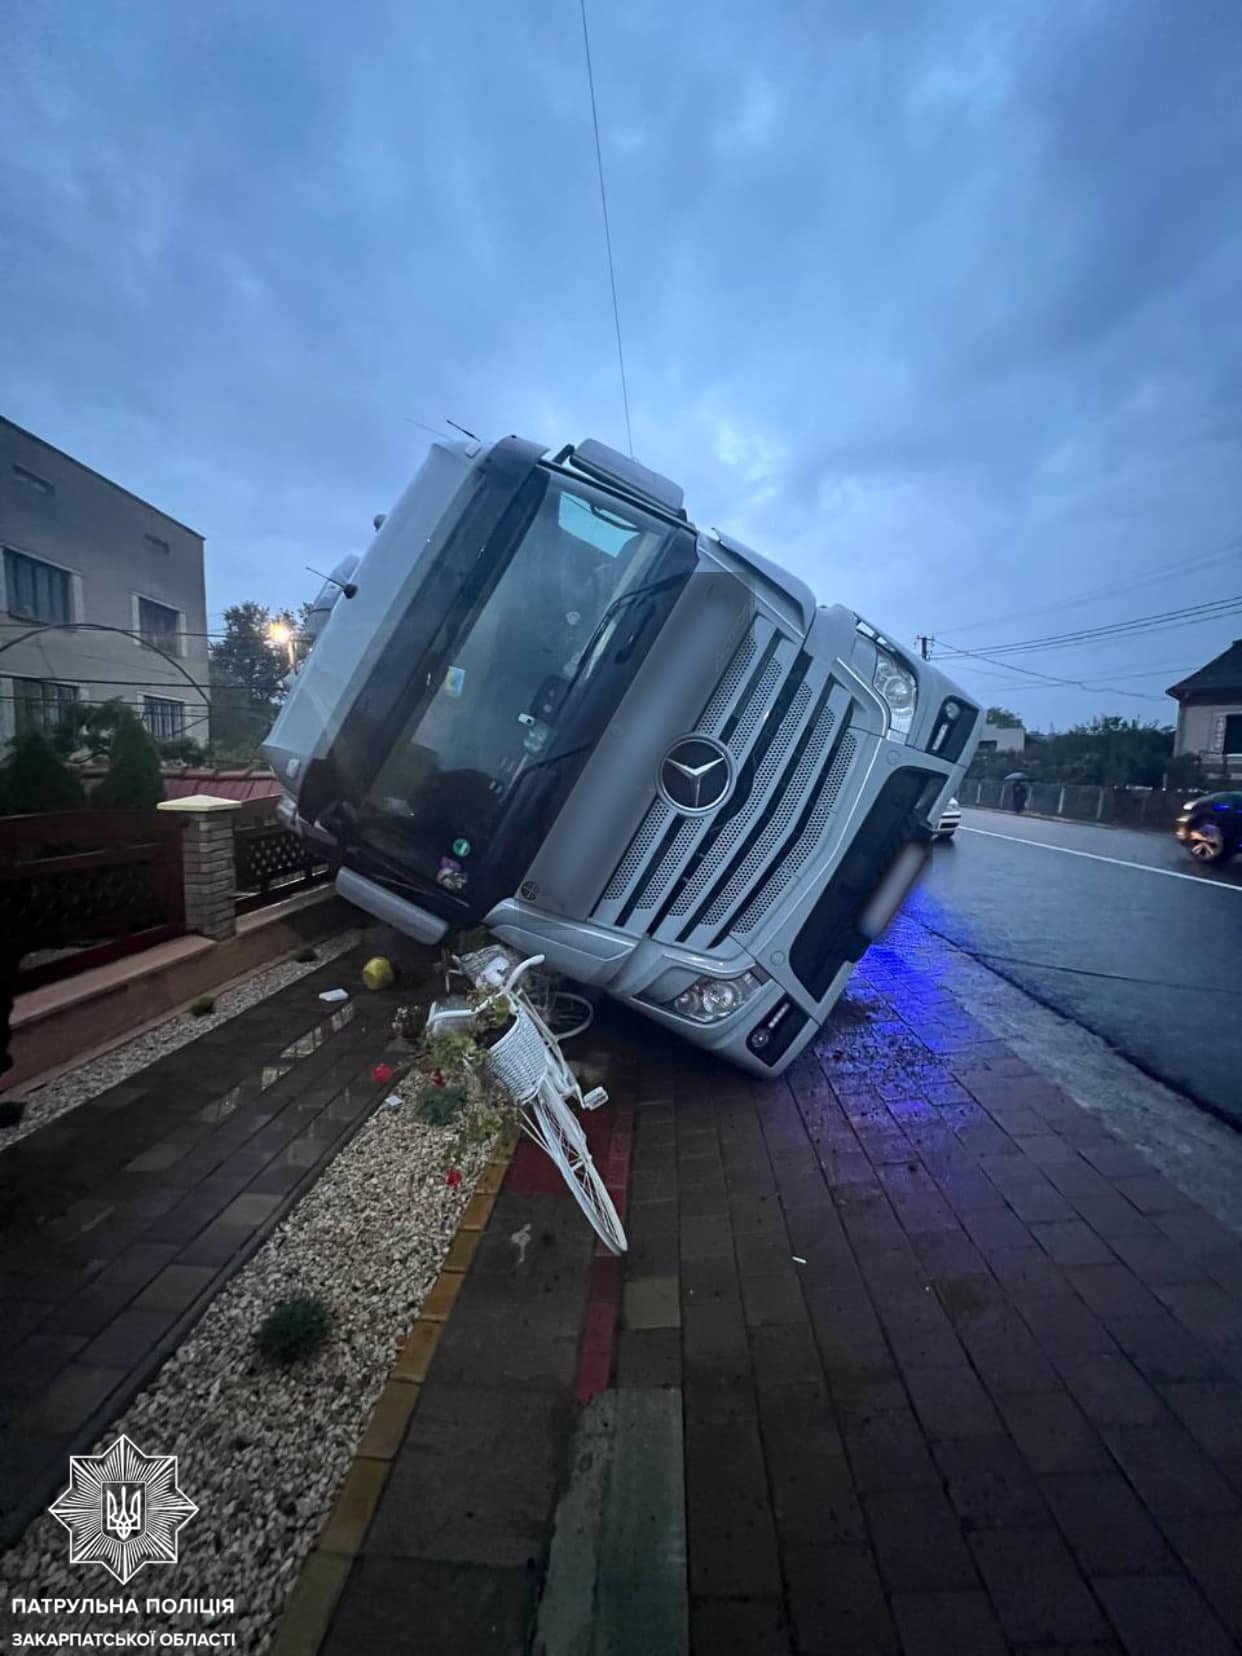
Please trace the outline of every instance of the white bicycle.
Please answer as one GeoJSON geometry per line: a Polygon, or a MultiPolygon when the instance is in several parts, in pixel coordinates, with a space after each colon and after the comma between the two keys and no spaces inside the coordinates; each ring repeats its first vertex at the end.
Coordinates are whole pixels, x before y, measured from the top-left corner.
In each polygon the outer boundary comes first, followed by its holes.
{"type": "MultiPolygon", "coordinates": [[[[591,1226],[609,1249],[618,1254],[627,1251],[625,1232],[610,1195],[594,1163],[574,1105],[588,1111],[607,1103],[608,1092],[600,1086],[585,1094],[563,1056],[559,1042],[520,985],[522,976],[542,964],[544,956],[533,956],[514,964],[502,948],[489,948],[456,959],[457,968],[479,989],[490,991],[489,1000],[503,1000],[513,1014],[515,1022],[486,1054],[486,1069],[518,1105],[523,1129],[550,1157],[591,1226]]],[[[430,1032],[470,1023],[478,1010],[466,1001],[451,999],[431,1005],[427,1027],[430,1032]]]]}

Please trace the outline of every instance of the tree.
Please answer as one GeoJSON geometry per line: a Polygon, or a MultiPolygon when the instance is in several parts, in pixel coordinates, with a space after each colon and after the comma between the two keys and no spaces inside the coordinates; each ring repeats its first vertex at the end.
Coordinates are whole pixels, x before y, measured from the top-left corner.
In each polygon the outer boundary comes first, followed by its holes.
{"type": "Polygon", "coordinates": [[[995,780],[1016,767],[1027,771],[1034,780],[1069,784],[1158,787],[1172,760],[1173,734],[1171,727],[1145,724],[1116,715],[1104,715],[1063,732],[1029,732],[1022,756],[993,752],[977,755],[970,774],[995,780]]]}
{"type": "Polygon", "coordinates": [[[8,815],[75,810],[83,807],[85,796],[80,781],[67,767],[49,742],[41,733],[31,730],[18,735],[14,741],[10,758],[0,773],[0,814],[8,815]]]}
{"type": "Polygon", "coordinates": [[[1022,719],[1010,710],[999,706],[988,707],[986,714],[987,722],[998,728],[1013,729],[1022,728],[1022,719]]]}
{"type": "Polygon", "coordinates": [[[188,737],[182,737],[177,739],[156,743],[161,760],[179,762],[194,766],[203,764],[205,757],[205,752],[201,744],[188,737]]]}
{"type": "Polygon", "coordinates": [[[283,622],[298,632],[298,619],[284,611],[275,614],[257,602],[249,601],[225,610],[225,637],[210,646],[213,746],[231,757],[248,760],[258,757],[260,743],[270,728],[285,697],[284,679],[289,669],[287,654],[269,642],[269,630],[274,622],[283,622]]]}
{"type": "Polygon", "coordinates": [[[50,736],[51,744],[63,758],[85,755],[94,760],[106,757],[121,713],[126,704],[119,698],[113,698],[100,704],[86,702],[72,703],[65,709],[62,719],[50,736]]]}
{"type": "Polygon", "coordinates": [[[1165,775],[1165,786],[1174,790],[1194,790],[1207,791],[1207,784],[1202,762],[1198,754],[1191,752],[1169,759],[1165,775]]]}
{"type": "Polygon", "coordinates": [[[159,754],[154,742],[134,713],[123,707],[118,718],[110,749],[108,772],[92,796],[92,805],[102,809],[152,810],[163,800],[163,783],[159,754]]]}

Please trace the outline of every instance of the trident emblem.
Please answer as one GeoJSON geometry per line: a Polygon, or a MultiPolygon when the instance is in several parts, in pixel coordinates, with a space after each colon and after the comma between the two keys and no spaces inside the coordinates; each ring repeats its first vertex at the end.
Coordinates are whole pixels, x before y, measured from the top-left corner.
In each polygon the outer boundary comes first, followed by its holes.
{"type": "Polygon", "coordinates": [[[181,1530],[199,1509],[178,1488],[176,1456],[147,1456],[123,1434],[99,1456],[70,1456],[70,1483],[48,1510],[70,1535],[69,1563],[97,1565],[105,1569],[124,1587],[147,1564],[176,1564],[181,1530]]]}
{"type": "Polygon", "coordinates": [[[127,1498],[127,1485],[105,1486],[104,1532],[115,1536],[119,1541],[126,1541],[142,1527],[142,1489],[139,1485],[129,1486],[133,1493],[127,1498]]]}

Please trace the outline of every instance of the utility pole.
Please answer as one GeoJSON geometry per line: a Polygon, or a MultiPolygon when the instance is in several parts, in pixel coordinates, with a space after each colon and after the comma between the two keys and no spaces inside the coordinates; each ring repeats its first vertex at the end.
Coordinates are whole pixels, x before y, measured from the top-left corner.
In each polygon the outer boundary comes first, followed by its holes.
{"type": "Polygon", "coordinates": [[[931,639],[926,635],[918,635],[915,641],[919,645],[922,659],[925,660],[930,660],[930,651],[931,639]]]}

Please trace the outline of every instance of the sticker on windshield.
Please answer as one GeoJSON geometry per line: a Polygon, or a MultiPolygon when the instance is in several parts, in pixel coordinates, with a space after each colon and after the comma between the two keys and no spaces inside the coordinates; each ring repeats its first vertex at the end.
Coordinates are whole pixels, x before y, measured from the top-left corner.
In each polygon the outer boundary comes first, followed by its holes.
{"type": "Polygon", "coordinates": [[[467,884],[468,876],[459,863],[451,858],[440,858],[439,868],[436,877],[436,883],[444,889],[452,893],[460,892],[467,884]]]}
{"type": "Polygon", "coordinates": [[[459,699],[463,693],[465,678],[465,669],[453,665],[446,670],[443,686],[445,693],[453,699],[459,699]]]}

